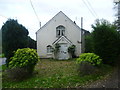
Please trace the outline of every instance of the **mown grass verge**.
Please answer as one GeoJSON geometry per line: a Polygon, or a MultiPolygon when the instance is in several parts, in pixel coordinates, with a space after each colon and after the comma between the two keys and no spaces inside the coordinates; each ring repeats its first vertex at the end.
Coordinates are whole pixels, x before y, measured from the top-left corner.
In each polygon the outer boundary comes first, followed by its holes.
{"type": "Polygon", "coordinates": [[[99,72],[93,75],[80,76],[78,70],[78,66],[80,65],[76,64],[75,60],[62,60],[60,61],[56,60],[52,60],[42,59],[42,60],[38,62],[35,68],[35,71],[38,73],[32,76],[32,77],[23,81],[17,82],[13,81],[7,77],[7,76],[4,72],[3,75],[3,88],[72,88],[81,87],[90,82],[100,79],[102,79],[104,76],[105,75],[111,72],[112,71],[112,67],[104,65],[100,67],[99,72]]]}

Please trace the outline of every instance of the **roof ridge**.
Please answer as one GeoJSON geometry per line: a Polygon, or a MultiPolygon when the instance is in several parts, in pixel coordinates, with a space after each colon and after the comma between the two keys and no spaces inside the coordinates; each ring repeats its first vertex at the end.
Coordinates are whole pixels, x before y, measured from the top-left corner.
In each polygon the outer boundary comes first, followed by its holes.
{"type": "Polygon", "coordinates": [[[61,13],[65,14],[61,11],[59,12],[53,17],[49,20],[48,19],[48,23],[47,21],[37,32],[36,30],[36,33],[41,29],[47,25],[50,21],[60,13],[61,13]]]}
{"type": "MultiPolygon", "coordinates": [[[[72,24],[76,26],[78,29],[82,30],[78,25],[74,23],[75,22],[71,20],[68,16],[61,11],[59,11],[55,16],[51,18],[48,22],[41,27],[36,33],[39,31],[44,27],[52,20],[59,14],[62,13],[64,15],[66,16],[64,17],[66,17],[70,20],[72,24]]],[[[83,30],[85,30],[84,28],[83,30]]],[[[87,30],[86,29],[86,31],[87,31],[87,30]]]]}

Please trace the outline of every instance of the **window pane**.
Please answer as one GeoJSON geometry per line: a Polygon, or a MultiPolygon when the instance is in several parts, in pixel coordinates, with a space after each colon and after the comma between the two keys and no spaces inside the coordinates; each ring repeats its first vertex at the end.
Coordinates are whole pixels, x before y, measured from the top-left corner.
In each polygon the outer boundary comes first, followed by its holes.
{"type": "Polygon", "coordinates": [[[65,30],[62,30],[62,34],[64,37],[65,33],[65,30]]]}
{"type": "Polygon", "coordinates": [[[52,53],[52,46],[47,46],[47,53],[52,53]]]}
{"type": "Polygon", "coordinates": [[[60,36],[60,30],[58,30],[58,36],[60,36]]]}
{"type": "Polygon", "coordinates": [[[59,25],[56,29],[56,34],[57,38],[59,36],[65,35],[65,27],[60,25],[60,27],[59,25]]]}

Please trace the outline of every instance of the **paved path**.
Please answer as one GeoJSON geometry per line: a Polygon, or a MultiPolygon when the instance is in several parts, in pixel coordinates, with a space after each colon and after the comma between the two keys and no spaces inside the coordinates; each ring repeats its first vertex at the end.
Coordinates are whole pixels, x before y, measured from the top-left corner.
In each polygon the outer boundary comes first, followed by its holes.
{"type": "Polygon", "coordinates": [[[6,63],[6,58],[0,58],[0,66],[6,63]]]}

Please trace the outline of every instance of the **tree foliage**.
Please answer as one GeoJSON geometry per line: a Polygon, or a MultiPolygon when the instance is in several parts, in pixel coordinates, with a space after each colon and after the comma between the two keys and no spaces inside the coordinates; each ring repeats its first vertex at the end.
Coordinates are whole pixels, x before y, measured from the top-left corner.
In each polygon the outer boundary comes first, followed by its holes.
{"type": "Polygon", "coordinates": [[[96,20],[96,22],[93,26],[92,24],[93,31],[94,30],[92,34],[94,46],[94,53],[95,53],[100,56],[103,60],[103,63],[107,64],[111,64],[115,63],[115,60],[120,53],[119,54],[120,50],[119,52],[120,48],[120,34],[116,31],[116,27],[108,22],[108,21],[101,19],[103,20],[96,20]]]}
{"type": "Polygon", "coordinates": [[[85,53],[92,53],[94,50],[93,43],[93,39],[92,34],[88,34],[90,35],[86,35],[85,38],[85,53]]]}
{"type": "Polygon", "coordinates": [[[29,33],[27,29],[22,25],[17,22],[17,20],[11,19],[9,19],[9,21],[8,19],[2,27],[2,44],[3,54],[4,52],[6,59],[7,57],[7,62],[6,62],[8,65],[10,58],[11,57],[13,56],[13,52],[17,50],[19,47],[20,49],[23,48],[29,47],[30,48],[36,49],[36,41],[32,39],[32,38],[28,36],[29,33]]]}
{"type": "Polygon", "coordinates": [[[18,49],[18,48],[22,48],[27,47],[27,42],[28,44],[27,40],[28,30],[23,26],[18,23],[17,20],[10,19],[7,21],[6,22],[2,27],[2,40],[3,44],[2,42],[3,46],[3,51],[5,54],[5,56],[9,58],[11,55],[6,55],[9,54],[11,54],[6,52],[12,52],[18,49]]]}
{"type": "Polygon", "coordinates": [[[23,26],[16,21],[18,20],[9,19],[9,21],[8,19],[2,27],[2,46],[3,52],[5,55],[5,56],[7,59],[8,60],[7,63],[9,62],[9,59],[12,55],[13,57],[13,51],[15,51],[19,48],[26,48],[28,45],[28,30],[23,26]]]}
{"type": "Polygon", "coordinates": [[[28,47],[34,49],[38,48],[36,47],[37,45],[35,44],[37,44],[35,40],[34,40],[30,37],[28,35],[28,47]]]}

